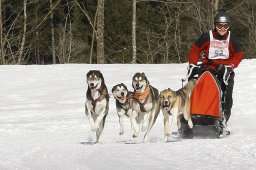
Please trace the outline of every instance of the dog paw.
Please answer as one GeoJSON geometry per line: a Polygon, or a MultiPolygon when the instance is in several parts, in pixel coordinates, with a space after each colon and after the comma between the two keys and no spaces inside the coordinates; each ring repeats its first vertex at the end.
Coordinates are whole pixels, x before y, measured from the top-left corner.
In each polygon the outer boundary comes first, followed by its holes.
{"type": "Polygon", "coordinates": [[[103,141],[101,140],[96,141],[97,144],[103,144],[103,141]]]}
{"type": "Polygon", "coordinates": [[[168,132],[163,135],[166,137],[170,137],[171,133],[169,132],[168,132]]]}
{"type": "Polygon", "coordinates": [[[138,136],[138,134],[132,134],[132,138],[137,138],[138,136]]]}
{"type": "Polygon", "coordinates": [[[145,137],[142,142],[143,143],[148,143],[149,141],[148,137],[145,137]]]}
{"type": "Polygon", "coordinates": [[[123,135],[124,133],[123,129],[122,131],[121,129],[119,132],[119,135],[123,135]]]}
{"type": "Polygon", "coordinates": [[[94,125],[92,128],[91,126],[91,131],[96,131],[96,129],[94,125]]]}
{"type": "Polygon", "coordinates": [[[133,131],[136,131],[134,132],[139,133],[139,131],[140,131],[138,126],[133,126],[133,131]]]}
{"type": "Polygon", "coordinates": [[[138,133],[136,132],[135,131],[132,135],[132,138],[134,138],[138,137],[138,133]]]}
{"type": "Polygon", "coordinates": [[[192,129],[193,127],[193,123],[190,119],[188,122],[189,127],[192,129]]]}
{"type": "Polygon", "coordinates": [[[168,142],[168,136],[165,136],[164,138],[164,142],[168,142]]]}
{"type": "Polygon", "coordinates": [[[92,125],[91,127],[91,131],[96,131],[98,128],[98,126],[96,125],[92,125]]]}

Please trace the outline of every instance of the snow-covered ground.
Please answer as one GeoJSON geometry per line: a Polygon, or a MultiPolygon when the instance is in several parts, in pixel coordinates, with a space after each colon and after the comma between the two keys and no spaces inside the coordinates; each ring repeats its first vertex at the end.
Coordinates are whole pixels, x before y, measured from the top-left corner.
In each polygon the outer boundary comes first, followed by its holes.
{"type": "Polygon", "coordinates": [[[132,76],[137,72],[145,72],[151,84],[161,90],[169,87],[177,91],[181,86],[181,78],[185,77],[187,64],[129,65],[99,65],[77,64],[39,66],[35,65],[26,66],[0,65],[0,170],[16,169],[27,170],[66,170],[109,169],[113,170],[138,169],[208,169],[256,169],[256,73],[256,60],[243,60],[236,72],[234,92],[234,104],[229,126],[232,130],[232,134],[226,138],[218,139],[184,139],[174,142],[163,143],[163,117],[161,112],[151,132],[149,143],[141,144],[143,134],[139,135],[138,144],[124,144],[130,137],[130,122],[125,118],[125,132],[123,136],[119,136],[118,132],[119,128],[118,117],[115,110],[115,100],[110,97],[110,110],[106,120],[105,128],[103,134],[103,144],[92,144],[95,139],[95,134],[91,132],[87,118],[84,113],[85,94],[87,89],[85,75],[91,69],[99,69],[103,74],[110,93],[115,84],[123,82],[132,90],[131,83],[132,76]]]}

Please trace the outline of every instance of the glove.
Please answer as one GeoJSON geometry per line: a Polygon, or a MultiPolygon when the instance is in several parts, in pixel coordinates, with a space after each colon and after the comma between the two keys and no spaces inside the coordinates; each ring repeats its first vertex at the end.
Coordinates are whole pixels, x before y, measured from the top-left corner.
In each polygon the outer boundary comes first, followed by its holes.
{"type": "Polygon", "coordinates": [[[223,64],[219,65],[217,70],[218,74],[218,77],[223,78],[223,81],[225,85],[228,85],[228,81],[231,73],[233,72],[233,68],[232,65],[221,65],[223,64]]]}
{"type": "Polygon", "coordinates": [[[199,68],[200,70],[199,66],[192,64],[191,64],[187,67],[188,73],[187,71],[187,76],[188,80],[191,79],[191,78],[199,73],[199,68]]]}

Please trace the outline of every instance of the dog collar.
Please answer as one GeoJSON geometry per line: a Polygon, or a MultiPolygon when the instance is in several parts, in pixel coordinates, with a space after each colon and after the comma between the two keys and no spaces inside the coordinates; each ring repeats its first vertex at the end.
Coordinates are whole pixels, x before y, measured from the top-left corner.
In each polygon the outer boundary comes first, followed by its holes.
{"type": "Polygon", "coordinates": [[[150,89],[149,84],[143,92],[134,92],[134,96],[133,97],[138,100],[142,100],[146,98],[148,97],[146,96],[148,96],[150,92],[150,89]]]}

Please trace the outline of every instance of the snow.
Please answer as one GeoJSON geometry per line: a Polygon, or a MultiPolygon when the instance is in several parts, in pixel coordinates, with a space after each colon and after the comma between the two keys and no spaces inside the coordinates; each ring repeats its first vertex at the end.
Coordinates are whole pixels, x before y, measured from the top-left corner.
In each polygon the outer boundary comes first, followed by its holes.
{"type": "Polygon", "coordinates": [[[0,159],[0,170],[12,170],[16,169],[23,170],[62,170],[113,169],[117,170],[136,169],[221,169],[256,169],[256,113],[255,109],[256,103],[255,97],[256,93],[256,59],[242,61],[236,71],[234,91],[234,103],[231,118],[228,125],[232,130],[232,134],[226,138],[218,139],[184,139],[173,142],[163,143],[163,117],[161,112],[150,133],[150,143],[141,144],[143,133],[137,138],[137,144],[126,144],[130,139],[131,132],[129,119],[125,118],[125,135],[119,136],[119,127],[118,118],[115,108],[115,100],[110,97],[110,110],[106,120],[102,144],[94,144],[95,134],[91,132],[88,120],[84,113],[85,94],[87,89],[85,74],[92,69],[98,69],[103,73],[109,92],[114,85],[123,82],[132,90],[131,83],[132,76],[137,72],[145,72],[151,84],[161,90],[169,87],[174,90],[181,88],[181,80],[186,74],[187,63],[181,64],[134,65],[128,64],[102,65],[76,64],[54,65],[0,65],[0,72],[0,159]]]}

